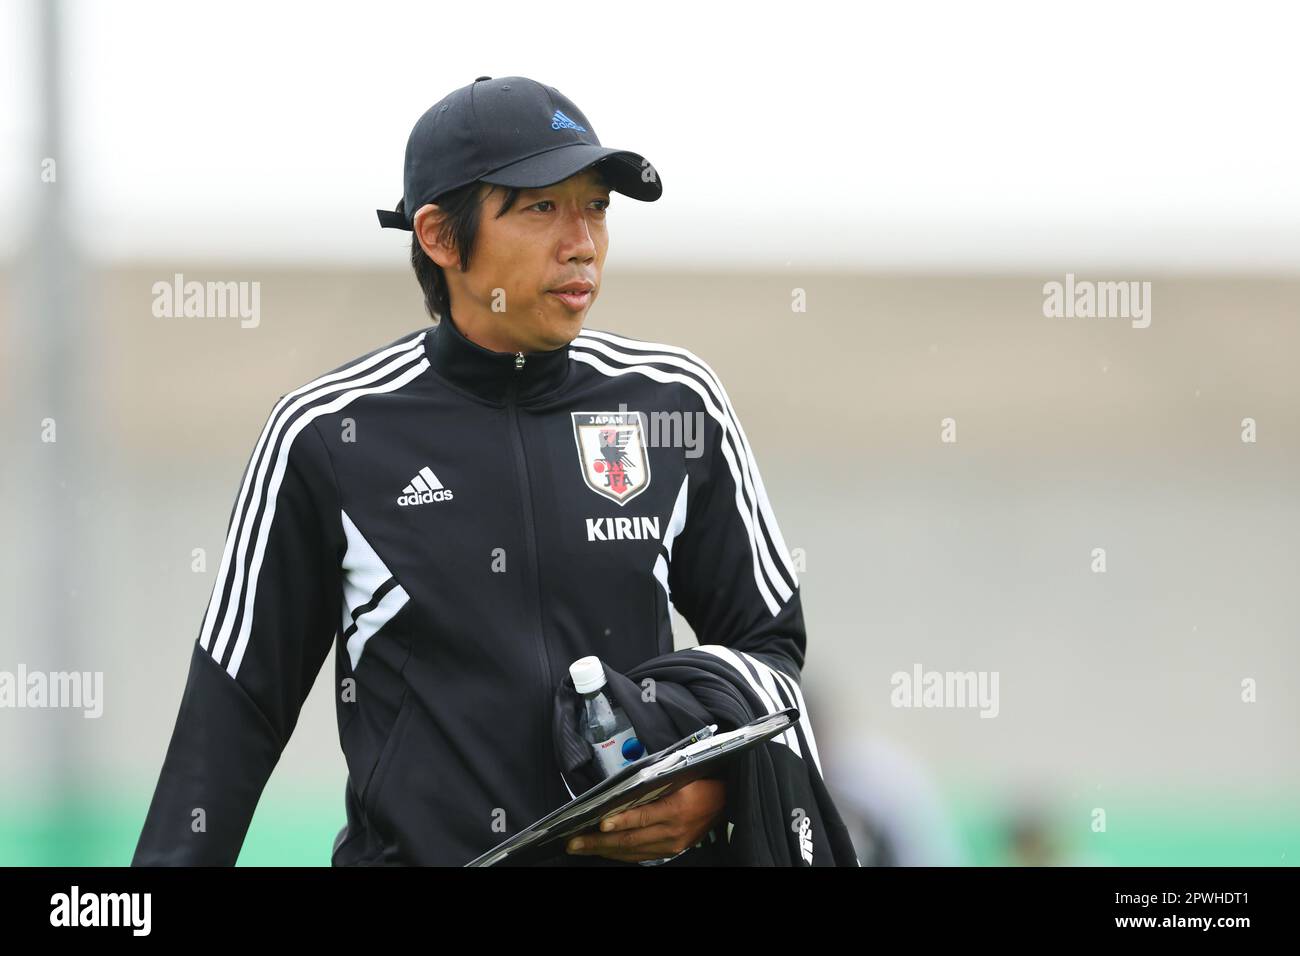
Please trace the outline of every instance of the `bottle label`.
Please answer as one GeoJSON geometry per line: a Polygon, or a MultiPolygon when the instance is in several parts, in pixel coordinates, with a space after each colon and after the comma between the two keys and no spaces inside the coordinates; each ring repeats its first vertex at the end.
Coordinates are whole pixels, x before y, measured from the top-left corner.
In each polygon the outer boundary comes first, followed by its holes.
{"type": "Polygon", "coordinates": [[[592,744],[596,759],[605,777],[611,776],[645,754],[645,748],[635,735],[635,728],[629,727],[605,741],[592,744]]]}

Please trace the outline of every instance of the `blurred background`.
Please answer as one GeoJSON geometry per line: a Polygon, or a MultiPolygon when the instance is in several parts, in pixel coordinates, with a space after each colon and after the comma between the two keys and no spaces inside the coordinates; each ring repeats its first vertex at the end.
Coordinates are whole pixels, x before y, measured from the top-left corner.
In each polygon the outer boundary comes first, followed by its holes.
{"type": "MultiPolygon", "coordinates": [[[[379,229],[374,210],[400,198],[403,147],[414,120],[440,96],[481,76],[526,75],[558,88],[581,105],[604,144],[641,151],[663,176],[664,198],[650,205],[614,195],[603,289],[587,325],[691,348],[714,365],[743,421],[800,577],[809,640],[803,686],[824,769],[865,864],[1294,864],[1300,860],[1300,376],[1300,133],[1294,120],[1296,12],[1267,5],[951,4],[713,8],[675,3],[563,13],[507,2],[485,20],[474,7],[381,1],[342,10],[324,4],[3,1],[0,54],[10,77],[0,94],[0,392],[3,426],[0,671],[102,673],[102,712],[0,706],[0,864],[127,864],[165,754],[244,463],[277,396],[428,321],[409,262],[409,234],[379,229]],[[156,318],[153,286],[184,280],[258,283],[258,317],[156,318]],[[1131,281],[1148,290],[1146,319],[1045,315],[1047,283],[1131,281]],[[899,685],[918,672],[996,677],[996,708],[902,706],[899,685]]],[[[258,808],[239,863],[328,865],[346,780],[331,697],[329,660],[258,808]]],[[[678,645],[695,641],[678,618],[678,645]]]]}

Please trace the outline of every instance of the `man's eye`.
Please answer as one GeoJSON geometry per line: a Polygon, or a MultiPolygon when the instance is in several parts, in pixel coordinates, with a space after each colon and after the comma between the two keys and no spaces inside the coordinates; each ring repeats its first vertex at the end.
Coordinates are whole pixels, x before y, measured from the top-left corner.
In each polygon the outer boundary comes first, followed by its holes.
{"type": "MultiPolygon", "coordinates": [[[[602,212],[606,211],[610,205],[610,200],[592,200],[598,204],[598,210],[602,212]]],[[[546,205],[554,206],[554,201],[550,200],[544,200],[533,204],[527,208],[534,209],[546,205]]],[[[550,211],[548,210],[538,210],[541,211],[550,211]]]]}

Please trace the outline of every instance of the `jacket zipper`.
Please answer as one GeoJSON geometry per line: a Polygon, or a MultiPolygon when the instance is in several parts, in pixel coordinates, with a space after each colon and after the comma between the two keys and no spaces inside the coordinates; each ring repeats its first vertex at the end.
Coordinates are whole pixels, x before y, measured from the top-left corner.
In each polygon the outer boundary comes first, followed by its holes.
{"type": "MultiPolygon", "coordinates": [[[[537,617],[537,645],[543,678],[543,711],[540,726],[545,729],[550,727],[550,692],[551,670],[544,632],[540,596],[540,572],[530,486],[525,452],[519,425],[516,401],[518,386],[518,375],[511,379],[507,393],[507,410],[510,421],[517,477],[521,492],[526,548],[531,568],[531,579],[533,602],[537,617]]],[[[549,776],[544,770],[550,761],[550,739],[548,731],[543,737],[542,761],[539,765],[539,782],[541,786],[541,812],[549,812],[549,776]]],[[[522,352],[516,352],[514,368],[517,374],[524,368],[526,360],[522,352]]]]}

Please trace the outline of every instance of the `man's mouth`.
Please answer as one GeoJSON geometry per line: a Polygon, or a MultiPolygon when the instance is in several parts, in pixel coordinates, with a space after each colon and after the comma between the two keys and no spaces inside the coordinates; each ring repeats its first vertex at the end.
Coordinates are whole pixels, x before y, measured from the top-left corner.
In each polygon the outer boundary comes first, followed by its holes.
{"type": "Polygon", "coordinates": [[[553,290],[546,293],[554,296],[564,303],[569,309],[575,312],[580,311],[588,305],[591,295],[591,290],[557,291],[553,290]]]}

